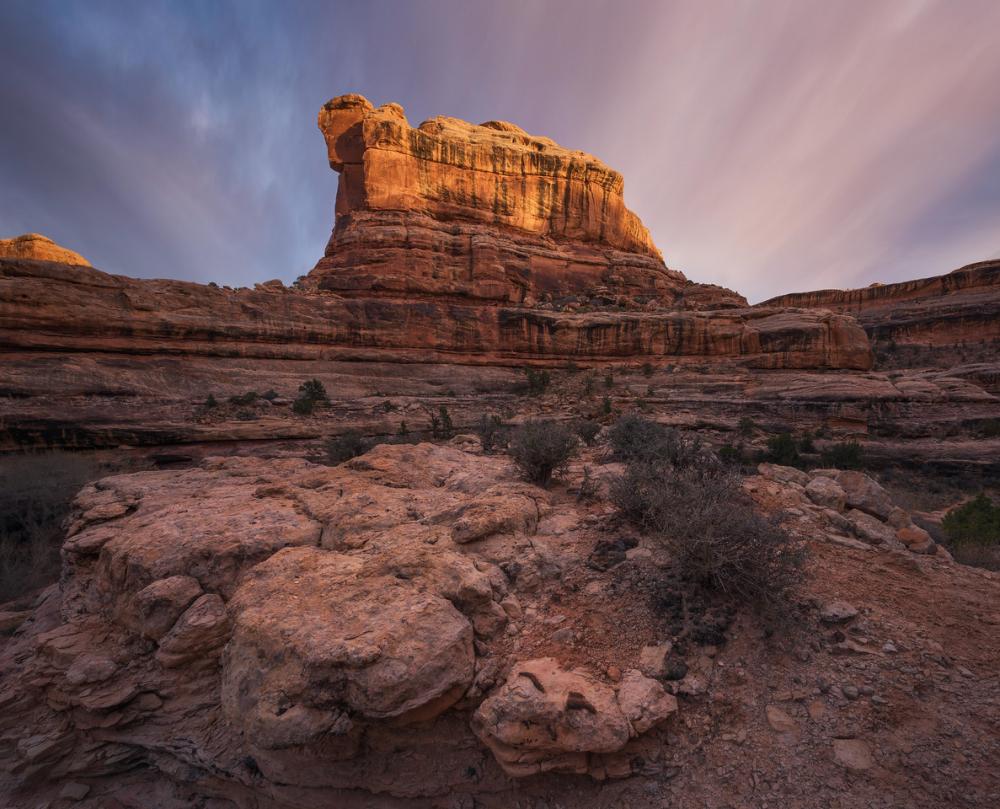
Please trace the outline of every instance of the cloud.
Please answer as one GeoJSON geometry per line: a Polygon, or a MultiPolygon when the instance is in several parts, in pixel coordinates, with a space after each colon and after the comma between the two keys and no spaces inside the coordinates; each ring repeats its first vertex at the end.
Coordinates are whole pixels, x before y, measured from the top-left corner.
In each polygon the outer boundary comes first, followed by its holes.
{"type": "Polygon", "coordinates": [[[45,232],[111,272],[242,284],[305,273],[321,254],[331,226],[336,179],[326,165],[314,114],[325,99],[348,90],[403,103],[412,122],[444,113],[476,121],[500,117],[597,155],[626,175],[626,199],[649,226],[668,263],[696,279],[727,284],[756,300],[785,291],[883,282],[938,273],[997,253],[1000,244],[1000,54],[991,33],[1000,29],[1000,4],[976,0],[837,4],[807,0],[688,2],[376,2],[364,3],[135,3],[116,2],[4,4],[0,24],[13,33],[0,55],[5,122],[0,132],[0,230],[45,232]]]}

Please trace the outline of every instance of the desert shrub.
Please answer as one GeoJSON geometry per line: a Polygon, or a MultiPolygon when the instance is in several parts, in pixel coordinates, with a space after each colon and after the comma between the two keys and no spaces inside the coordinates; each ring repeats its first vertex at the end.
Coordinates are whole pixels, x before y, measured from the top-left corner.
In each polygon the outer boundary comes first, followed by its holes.
{"type": "Polygon", "coordinates": [[[213,394],[209,394],[205,401],[203,405],[204,409],[209,410],[218,407],[218,402],[213,394]]]}
{"type": "Polygon", "coordinates": [[[611,498],[622,514],[645,530],[670,553],[673,569],[683,579],[760,607],[773,608],[783,603],[802,578],[805,555],[804,547],[788,535],[776,522],[757,513],[751,500],[741,489],[739,475],[718,465],[700,465],[678,468],[668,464],[633,461],[627,465],[625,474],[611,484],[611,498]]]}
{"type": "Polygon", "coordinates": [[[476,430],[481,442],[482,447],[485,452],[490,453],[496,448],[504,447],[507,443],[507,429],[500,416],[495,414],[490,415],[484,414],[480,418],[476,430]]]}
{"type": "Polygon", "coordinates": [[[584,466],[582,478],[577,491],[577,500],[580,502],[592,502],[597,498],[598,492],[598,487],[596,482],[591,473],[589,466],[584,466]]]}
{"type": "Polygon", "coordinates": [[[351,429],[341,435],[328,439],[325,444],[325,454],[329,463],[335,465],[339,464],[365,453],[374,445],[359,432],[351,429]]]}
{"type": "Polygon", "coordinates": [[[801,461],[797,444],[791,434],[787,432],[783,432],[768,438],[767,443],[767,449],[763,456],[763,460],[773,463],[786,466],[797,466],[801,461]]]}
{"type": "Polygon", "coordinates": [[[1000,506],[994,504],[991,498],[981,492],[976,498],[949,511],[942,520],[942,529],[945,535],[954,546],[965,545],[994,546],[1000,545],[1000,506]]]}
{"type": "Polygon", "coordinates": [[[56,580],[60,569],[59,550],[62,542],[64,525],[73,497],[88,482],[101,476],[102,471],[98,464],[85,457],[61,452],[29,455],[5,455],[0,464],[0,582],[0,602],[11,600],[56,580]]]}
{"type": "Polygon", "coordinates": [[[293,401],[292,408],[293,412],[299,415],[308,415],[312,414],[317,405],[329,404],[329,399],[324,386],[318,379],[313,378],[304,382],[299,386],[297,398],[293,401]]]}
{"type": "Polygon", "coordinates": [[[409,435],[409,429],[406,420],[401,420],[399,427],[397,431],[397,436],[401,437],[405,437],[409,435]]]}
{"type": "Polygon", "coordinates": [[[329,403],[329,398],[324,386],[320,380],[313,378],[302,383],[299,388],[299,393],[300,397],[309,399],[316,403],[321,403],[325,404],[329,403]]]}
{"type": "Polygon", "coordinates": [[[604,415],[610,415],[612,412],[612,403],[610,397],[607,395],[605,395],[602,400],[602,411],[604,415]]]}
{"type": "Polygon", "coordinates": [[[864,468],[864,456],[863,449],[857,441],[852,441],[832,444],[821,449],[821,458],[824,466],[845,470],[855,470],[864,468]]]}
{"type": "Polygon", "coordinates": [[[742,447],[727,443],[719,448],[717,452],[719,458],[722,463],[735,466],[741,464],[743,460],[743,454],[742,447]]]}
{"type": "Polygon", "coordinates": [[[592,395],[594,386],[594,375],[591,373],[586,376],[585,380],[584,389],[584,395],[588,396],[592,395]]]}
{"type": "Polygon", "coordinates": [[[798,445],[799,451],[803,453],[813,453],[816,451],[811,432],[807,431],[802,434],[799,440],[798,445]]]}
{"type": "Polygon", "coordinates": [[[528,393],[533,396],[542,395],[550,384],[551,380],[549,372],[545,370],[536,370],[527,366],[524,371],[528,388],[528,393]]]}
{"type": "Polygon", "coordinates": [[[438,409],[438,414],[431,414],[431,433],[433,438],[446,439],[453,437],[455,432],[453,422],[449,412],[446,406],[442,405],[438,409]]]}
{"type": "Polygon", "coordinates": [[[634,462],[684,468],[695,466],[713,468],[718,466],[718,458],[696,437],[690,438],[674,429],[634,414],[629,414],[617,420],[609,430],[608,437],[614,458],[627,463],[634,462]]]}
{"type": "Polygon", "coordinates": [[[586,445],[591,446],[602,428],[600,423],[594,420],[588,419],[579,419],[573,422],[573,429],[576,434],[586,445]]]}
{"type": "Polygon", "coordinates": [[[273,401],[279,398],[279,393],[272,388],[268,390],[260,396],[267,401],[273,401]]]}
{"type": "Polygon", "coordinates": [[[258,398],[259,394],[255,391],[249,391],[241,395],[229,396],[229,403],[238,406],[248,406],[254,404],[258,398]]]}
{"type": "Polygon", "coordinates": [[[649,362],[643,363],[642,370],[644,376],[648,377],[652,376],[654,370],[653,365],[649,362]]]}
{"type": "Polygon", "coordinates": [[[577,437],[565,426],[557,422],[530,420],[516,429],[511,438],[509,450],[510,456],[521,473],[528,481],[544,486],[548,485],[554,476],[564,472],[578,445],[577,437]]]}
{"type": "Polygon", "coordinates": [[[605,376],[604,380],[604,384],[605,388],[610,389],[614,387],[614,378],[612,370],[608,370],[605,376]]]}
{"type": "Polygon", "coordinates": [[[746,436],[751,436],[756,429],[756,425],[753,419],[748,416],[744,416],[739,420],[738,429],[741,435],[746,436]]]}

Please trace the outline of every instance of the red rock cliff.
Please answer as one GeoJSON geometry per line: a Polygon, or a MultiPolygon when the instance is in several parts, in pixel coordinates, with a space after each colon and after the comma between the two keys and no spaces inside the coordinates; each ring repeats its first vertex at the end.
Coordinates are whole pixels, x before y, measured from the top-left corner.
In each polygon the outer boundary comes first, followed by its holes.
{"type": "Polygon", "coordinates": [[[335,227],[324,257],[309,276],[310,287],[349,295],[454,296],[528,305],[547,299],[572,303],[611,300],[629,307],[660,304],[675,308],[719,308],[745,305],[745,299],[728,290],[692,284],[681,273],[667,268],[644,225],[623,203],[623,177],[589,154],[566,149],[547,138],[530,135],[511,123],[493,121],[477,126],[454,118],[436,117],[412,129],[398,103],[376,108],[362,96],[351,94],[332,99],[319,112],[319,126],[326,140],[330,166],[340,174],[335,227]]]}

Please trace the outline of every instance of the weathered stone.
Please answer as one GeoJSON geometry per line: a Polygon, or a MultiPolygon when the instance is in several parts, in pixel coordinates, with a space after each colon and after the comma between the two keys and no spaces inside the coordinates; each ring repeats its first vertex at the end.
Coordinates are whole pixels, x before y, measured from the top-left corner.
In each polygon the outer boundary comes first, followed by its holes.
{"type": "Polygon", "coordinates": [[[798,729],[798,723],[782,709],[774,704],[767,706],[765,711],[767,720],[773,731],[780,733],[795,733],[798,729]]]}
{"type": "Polygon", "coordinates": [[[677,711],[677,702],[675,697],[667,693],[657,681],[645,676],[640,671],[628,670],[622,676],[616,692],[619,706],[632,727],[633,735],[640,735],[666,719],[677,711]]]}
{"type": "Polygon", "coordinates": [[[846,494],[839,484],[831,478],[819,476],[811,479],[805,486],[805,494],[816,504],[839,512],[843,511],[846,503],[846,494]]]}
{"type": "Polygon", "coordinates": [[[202,592],[202,588],[196,579],[189,576],[178,575],[155,581],[137,594],[134,600],[132,608],[125,611],[122,617],[124,623],[131,626],[145,636],[154,640],[159,640],[173,627],[179,617],[202,592]]]}
{"type": "Polygon", "coordinates": [[[205,594],[200,597],[186,610],[180,616],[170,631],[160,640],[156,658],[164,667],[176,667],[200,658],[212,657],[228,639],[231,627],[225,604],[217,594],[205,594]]]}
{"type": "Polygon", "coordinates": [[[857,608],[845,601],[836,600],[824,604],[820,612],[820,620],[826,624],[838,624],[845,623],[857,616],[858,612],[857,608]]]}
{"type": "Polygon", "coordinates": [[[623,748],[634,731],[618,704],[614,690],[579,672],[563,670],[551,657],[516,663],[502,687],[482,703],[474,714],[472,726],[475,733],[492,751],[498,762],[509,775],[524,776],[550,771],[577,773],[589,772],[589,753],[613,753],[623,748]]]}
{"type": "Polygon", "coordinates": [[[834,739],[833,744],[834,757],[837,762],[849,770],[861,771],[871,769],[875,765],[869,745],[864,740],[850,738],[834,739]]]}

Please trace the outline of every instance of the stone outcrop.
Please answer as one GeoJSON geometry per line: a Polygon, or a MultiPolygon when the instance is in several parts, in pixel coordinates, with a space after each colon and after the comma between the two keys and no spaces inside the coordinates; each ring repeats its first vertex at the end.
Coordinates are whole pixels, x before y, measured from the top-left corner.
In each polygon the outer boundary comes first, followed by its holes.
{"type": "MultiPolygon", "coordinates": [[[[542,300],[579,303],[601,298],[634,304],[681,302],[689,284],[681,273],[667,269],[641,220],[623,204],[623,177],[589,154],[565,149],[547,138],[530,135],[511,123],[492,121],[476,126],[454,118],[438,117],[412,128],[398,103],[376,108],[365,98],[352,94],[332,99],[320,110],[318,124],[326,140],[330,167],[340,173],[334,231],[324,257],[310,275],[309,286],[353,296],[453,296],[518,305],[532,305],[542,300]]],[[[693,294],[690,299],[698,304],[745,305],[743,298],[720,289],[718,295],[693,294]]]]}
{"type": "Polygon", "coordinates": [[[978,344],[983,345],[987,354],[984,358],[995,358],[1000,338],[1000,261],[993,260],[968,265],[944,275],[892,284],[874,284],[863,289],[845,290],[829,290],[781,295],[759,305],[766,308],[779,307],[821,308],[855,315],[872,340],[883,348],[896,349],[900,346],[939,348],[960,346],[970,352],[978,344]]]}
{"type": "Polygon", "coordinates": [[[77,497],[63,553],[65,574],[14,647],[0,647],[0,790],[3,794],[75,772],[115,774],[143,763],[231,794],[250,784],[265,784],[286,802],[317,793],[354,807],[352,794],[435,795],[477,784],[488,792],[505,788],[500,768],[487,764],[471,728],[484,737],[506,773],[589,772],[597,778],[631,775],[630,753],[618,759],[589,755],[617,753],[677,711],[676,701],[660,684],[631,671],[614,687],[582,672],[563,672],[552,659],[521,664],[505,658],[511,613],[526,621],[517,601],[537,588],[554,561],[538,522],[548,511],[549,493],[515,480],[508,461],[429,444],[379,447],[341,467],[329,468],[298,460],[212,459],[193,470],[115,476],[86,487],[77,497]],[[560,726],[558,743],[542,747],[504,734],[509,711],[519,712],[516,722],[548,722],[550,707],[560,726]],[[507,685],[484,703],[483,698],[511,664],[510,684],[525,670],[548,690],[545,704],[517,705],[518,695],[507,685]],[[452,537],[463,516],[494,511],[501,517],[472,536],[452,537]],[[532,520],[505,519],[529,501],[532,520]],[[400,758],[414,757],[413,772],[400,758]],[[473,723],[468,712],[482,702],[473,723]]]}
{"type": "Polygon", "coordinates": [[[90,267],[90,263],[81,255],[59,245],[50,239],[38,233],[30,233],[16,237],[5,239],[0,239],[0,258],[21,259],[54,262],[63,264],[90,267]]]}
{"type": "Polygon", "coordinates": [[[523,776],[545,772],[588,773],[599,778],[611,777],[618,771],[629,773],[628,761],[616,761],[614,754],[622,750],[630,739],[648,730],[677,711],[677,701],[656,681],[635,670],[626,671],[616,689],[603,684],[583,672],[565,670],[552,658],[520,662],[513,668],[502,687],[481,703],[473,718],[473,730],[490,748],[505,771],[510,775],[523,776]]]}
{"type": "Polygon", "coordinates": [[[750,309],[732,309],[715,312],[686,311],[566,313],[543,309],[475,305],[471,302],[357,299],[318,293],[263,290],[228,290],[179,281],[138,280],[87,269],[27,261],[0,260],[0,349],[50,350],[311,360],[332,359],[408,362],[447,362],[467,364],[582,363],[643,358],[725,359],[765,368],[867,368],[871,360],[866,338],[851,317],[822,312],[750,309]]]}
{"type": "Polygon", "coordinates": [[[295,459],[215,458],[189,469],[112,476],[85,488],[74,503],[59,581],[0,622],[0,794],[11,809],[69,805],[172,809],[204,805],[219,809],[339,806],[348,809],[501,809],[515,804],[607,806],[610,799],[645,809],[660,806],[666,793],[683,809],[726,802],[756,776],[785,790],[832,800],[844,790],[835,768],[850,765],[837,751],[848,734],[869,749],[871,771],[892,770],[897,752],[913,768],[947,767],[947,781],[899,778],[851,783],[851,798],[904,806],[939,805],[959,787],[971,807],[989,806],[997,788],[995,712],[998,577],[950,562],[946,554],[909,553],[899,542],[872,544],[844,530],[847,512],[810,499],[839,485],[847,508],[903,532],[907,515],[893,505],[885,521],[862,510],[885,513],[883,491],[852,473],[767,466],[745,483],[759,503],[811,547],[810,572],[797,606],[802,631],[772,638],[749,608],[722,629],[715,622],[729,606],[690,599],[711,637],[686,632],[658,599],[668,567],[649,537],[604,570],[587,564],[594,545],[623,528],[600,503],[582,504],[573,493],[589,463],[597,481],[621,469],[592,450],[566,474],[569,488],[544,491],[518,481],[505,457],[458,449],[476,442],[461,436],[449,445],[384,445],[335,468],[295,459]],[[457,519],[478,514],[476,537],[453,535],[457,519]],[[942,764],[939,749],[948,743],[968,753],[942,764]],[[894,721],[885,705],[922,722],[894,721]]]}

